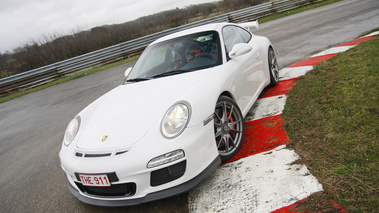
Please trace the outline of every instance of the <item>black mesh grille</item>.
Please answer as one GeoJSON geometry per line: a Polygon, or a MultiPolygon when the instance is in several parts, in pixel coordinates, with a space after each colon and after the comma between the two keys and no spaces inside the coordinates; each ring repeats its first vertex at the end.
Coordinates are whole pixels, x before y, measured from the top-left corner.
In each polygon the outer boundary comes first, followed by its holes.
{"type": "Polygon", "coordinates": [[[101,187],[83,186],[81,183],[75,182],[78,187],[81,191],[92,195],[105,196],[131,196],[135,194],[136,190],[136,185],[135,183],[113,184],[109,187],[101,187]]]}
{"type": "Polygon", "coordinates": [[[170,182],[179,178],[185,173],[186,167],[186,160],[183,161],[168,167],[164,168],[151,172],[150,183],[151,186],[157,186],[170,182]]]}
{"type": "Polygon", "coordinates": [[[84,158],[85,157],[106,157],[111,156],[111,153],[105,153],[103,154],[85,154],[84,158]]]}

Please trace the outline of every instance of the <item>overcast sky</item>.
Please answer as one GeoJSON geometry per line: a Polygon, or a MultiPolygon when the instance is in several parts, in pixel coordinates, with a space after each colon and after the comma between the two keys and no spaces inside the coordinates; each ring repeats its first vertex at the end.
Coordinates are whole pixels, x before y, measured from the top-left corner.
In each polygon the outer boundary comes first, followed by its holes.
{"type": "Polygon", "coordinates": [[[186,6],[209,2],[214,2],[219,0],[0,0],[0,52],[10,51],[32,41],[40,41],[43,35],[60,35],[69,34],[101,25],[122,23],[136,19],[140,17],[175,8],[182,8],[186,6]]]}

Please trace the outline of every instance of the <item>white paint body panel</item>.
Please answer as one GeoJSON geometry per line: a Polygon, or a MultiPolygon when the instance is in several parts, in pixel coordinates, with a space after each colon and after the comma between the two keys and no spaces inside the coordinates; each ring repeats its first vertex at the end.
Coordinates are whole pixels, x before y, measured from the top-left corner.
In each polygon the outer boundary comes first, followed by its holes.
{"type": "MultiPolygon", "coordinates": [[[[253,35],[248,44],[252,46],[251,51],[228,61],[226,55],[225,48],[221,48],[222,56],[222,64],[216,67],[144,81],[129,83],[119,86],[95,101],[78,114],[81,118],[81,124],[78,132],[72,143],[68,146],[63,145],[59,154],[62,167],[66,174],[71,185],[79,192],[80,196],[96,200],[125,200],[142,198],[148,194],[171,188],[191,180],[205,170],[218,156],[218,151],[215,143],[213,121],[204,126],[202,122],[214,113],[216,102],[222,93],[228,93],[236,102],[245,117],[262,91],[270,82],[270,76],[268,68],[268,50],[271,43],[267,38],[253,35]],[[119,179],[118,183],[134,182],[137,186],[137,191],[133,196],[112,198],[95,196],[82,193],[75,184],[75,173],[86,174],[102,174],[115,171],[119,179]],[[187,165],[184,175],[178,179],[155,187],[150,186],[150,172],[178,163],[176,161],[150,169],[145,166],[153,158],[173,151],[178,149],[184,150],[185,156],[182,160],[187,160],[187,165]],[[187,127],[180,136],[173,139],[166,139],[161,135],[160,126],[163,116],[170,107],[179,101],[185,101],[189,103],[192,111],[192,115],[187,127]],[[106,157],[78,157],[75,153],[90,154],[112,153],[106,157]],[[127,152],[119,155],[115,154],[123,151],[127,152]],[[104,135],[108,138],[103,141],[104,135]]],[[[198,32],[213,30],[218,31],[221,38],[221,31],[224,26],[234,24],[220,23],[200,27],[167,36],[156,41],[156,43],[173,38],[198,32]]],[[[220,47],[224,47],[222,39],[220,47]]]]}

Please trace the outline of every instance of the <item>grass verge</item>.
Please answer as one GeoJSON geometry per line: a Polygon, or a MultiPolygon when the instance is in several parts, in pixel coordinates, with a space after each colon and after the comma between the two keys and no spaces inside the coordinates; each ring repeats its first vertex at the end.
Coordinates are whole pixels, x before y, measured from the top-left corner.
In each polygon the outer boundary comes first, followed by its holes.
{"type": "Polygon", "coordinates": [[[326,0],[321,2],[313,4],[312,4],[302,7],[288,11],[281,13],[280,13],[259,19],[259,23],[263,23],[266,22],[280,18],[291,15],[309,10],[323,6],[341,1],[342,0],[326,0]]]}
{"type": "Polygon", "coordinates": [[[57,80],[49,82],[40,86],[39,86],[21,91],[7,95],[9,96],[0,97],[0,103],[1,103],[29,94],[49,87],[69,81],[78,78],[94,73],[114,67],[122,64],[137,60],[139,56],[135,56],[128,59],[126,59],[116,62],[101,66],[78,72],[74,73],[71,74],[57,80]]]}
{"type": "Polygon", "coordinates": [[[365,42],[350,50],[317,65],[314,70],[299,79],[297,84],[289,94],[283,115],[285,122],[284,126],[291,140],[289,147],[294,148],[301,157],[302,161],[323,185],[324,191],[313,196],[298,207],[300,212],[303,209],[325,212],[332,211],[331,201],[339,204],[349,212],[379,212],[379,132],[379,104],[378,100],[379,84],[379,37],[375,37],[369,41],[365,42]]]}

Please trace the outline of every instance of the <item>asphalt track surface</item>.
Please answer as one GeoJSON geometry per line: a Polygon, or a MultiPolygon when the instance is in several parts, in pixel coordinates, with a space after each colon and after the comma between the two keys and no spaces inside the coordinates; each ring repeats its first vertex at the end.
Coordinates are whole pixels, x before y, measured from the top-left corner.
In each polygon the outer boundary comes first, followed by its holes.
{"type": "MultiPolygon", "coordinates": [[[[144,212],[184,212],[186,208],[187,195],[183,195],[135,207],[115,208],[102,208],[90,206],[79,202],[68,191],[66,187],[67,182],[59,163],[58,153],[61,146],[64,131],[69,121],[84,107],[100,96],[123,82],[123,71],[132,64],[126,64],[100,72],[46,89],[5,103],[0,104],[0,212],[106,212],[121,211],[144,212]]],[[[278,58],[281,68],[301,60],[321,51],[353,39],[379,26],[379,0],[345,0],[337,3],[262,24],[255,34],[266,36],[270,39],[276,48],[278,58]]]]}

